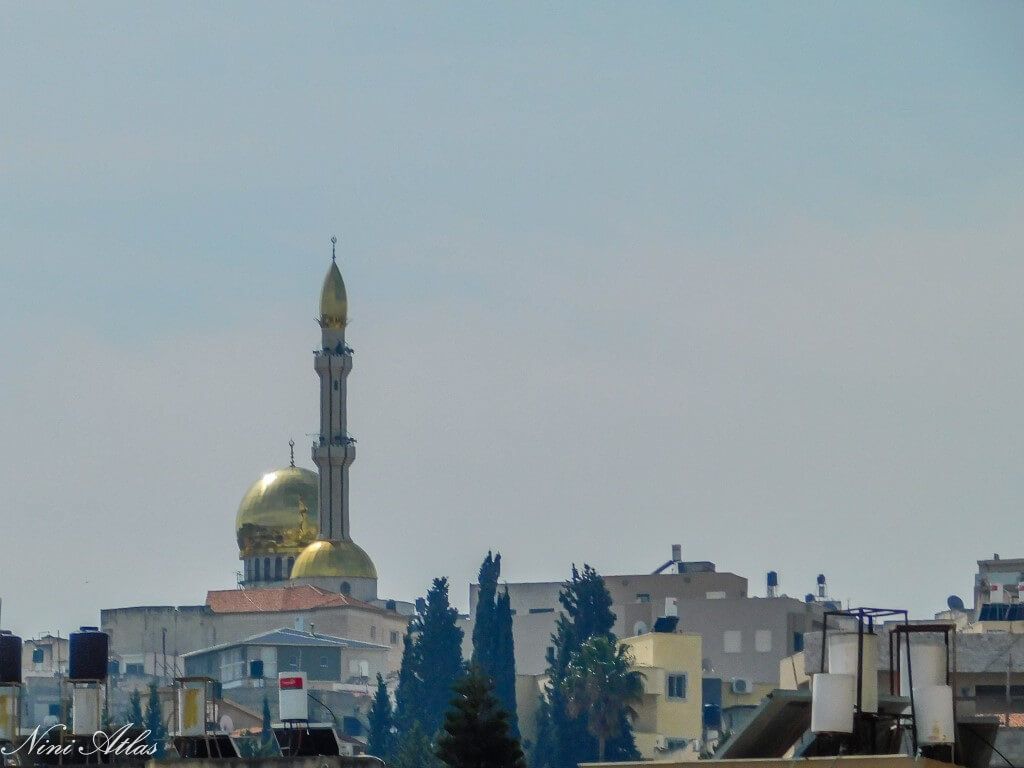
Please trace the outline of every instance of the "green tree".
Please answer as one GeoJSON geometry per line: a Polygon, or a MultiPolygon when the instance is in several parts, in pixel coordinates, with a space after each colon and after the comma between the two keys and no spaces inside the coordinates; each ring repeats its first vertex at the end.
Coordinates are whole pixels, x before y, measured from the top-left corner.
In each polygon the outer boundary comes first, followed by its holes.
{"type": "Polygon", "coordinates": [[[149,686],[149,692],[144,719],[146,728],[149,732],[147,739],[147,744],[156,748],[153,757],[161,760],[165,755],[165,746],[166,730],[164,726],[162,711],[157,684],[153,681],[149,686]]]}
{"type": "Polygon", "coordinates": [[[399,734],[407,734],[419,719],[422,705],[422,681],[420,677],[420,654],[411,622],[403,639],[403,651],[396,694],[394,721],[399,734]]]}
{"type": "Polygon", "coordinates": [[[505,711],[509,713],[509,730],[516,739],[520,737],[518,718],[516,712],[514,647],[512,629],[512,615],[507,588],[502,596],[498,594],[498,581],[501,570],[501,555],[489,551],[479,570],[479,583],[472,639],[473,643],[472,663],[493,680],[495,687],[495,693],[505,711]]]}
{"type": "Polygon", "coordinates": [[[142,728],[144,721],[141,696],[140,691],[136,689],[131,692],[129,696],[129,705],[127,717],[127,721],[130,726],[134,728],[142,728]]]}
{"type": "Polygon", "coordinates": [[[262,712],[261,734],[259,742],[259,751],[261,756],[271,756],[274,752],[274,734],[272,728],[272,721],[270,705],[267,695],[263,695],[262,712]]]}
{"type": "Polygon", "coordinates": [[[497,639],[496,607],[495,602],[498,579],[500,575],[501,555],[493,556],[490,550],[480,567],[478,579],[479,586],[472,638],[472,663],[478,665],[483,673],[494,678],[496,674],[496,662],[495,655],[497,639]]]}
{"type": "Polygon", "coordinates": [[[627,647],[618,645],[609,637],[600,635],[588,640],[571,656],[563,682],[568,714],[575,718],[585,715],[589,733],[598,740],[598,761],[605,761],[605,748],[608,740],[621,735],[623,719],[631,720],[636,714],[632,705],[641,701],[643,692],[643,674],[631,669],[633,659],[627,647]]]}
{"type": "MultiPolygon", "coordinates": [[[[537,717],[537,746],[532,750],[534,768],[575,768],[578,763],[597,761],[599,749],[597,739],[588,732],[586,718],[570,715],[563,685],[571,657],[590,637],[603,636],[615,643],[612,631],[616,616],[611,610],[612,601],[603,579],[597,571],[585,564],[581,572],[573,565],[571,579],[563,584],[558,598],[563,609],[558,618],[548,654],[548,682],[537,717]]],[[[612,738],[606,745],[606,758],[610,760],[629,760],[637,758],[631,725],[623,713],[619,737],[612,738]]]]}
{"type": "Polygon", "coordinates": [[[495,608],[496,626],[494,658],[495,670],[493,674],[496,695],[502,707],[509,715],[509,733],[518,740],[520,737],[515,686],[516,680],[513,629],[513,619],[507,587],[502,594],[498,595],[495,608]]]}
{"type": "Polygon", "coordinates": [[[416,718],[427,735],[434,734],[440,729],[454,684],[465,674],[461,650],[463,631],[457,625],[458,611],[450,605],[448,581],[445,577],[434,580],[431,588],[428,592],[423,613],[416,616],[413,622],[416,637],[415,652],[420,690],[419,702],[416,707],[416,718]]]}
{"type": "Polygon", "coordinates": [[[495,695],[493,681],[475,665],[469,674],[461,679],[454,689],[455,694],[445,718],[444,730],[438,741],[437,756],[450,768],[524,768],[523,753],[518,740],[509,733],[508,716],[495,695]]]}
{"type": "Polygon", "coordinates": [[[391,764],[391,768],[441,768],[441,764],[431,746],[430,740],[424,731],[419,722],[414,722],[407,733],[402,735],[397,744],[395,757],[391,764]]]}
{"type": "Polygon", "coordinates": [[[392,760],[394,748],[394,726],[391,700],[382,675],[377,673],[377,689],[374,702],[369,713],[369,728],[367,748],[367,753],[388,762],[392,760]]]}

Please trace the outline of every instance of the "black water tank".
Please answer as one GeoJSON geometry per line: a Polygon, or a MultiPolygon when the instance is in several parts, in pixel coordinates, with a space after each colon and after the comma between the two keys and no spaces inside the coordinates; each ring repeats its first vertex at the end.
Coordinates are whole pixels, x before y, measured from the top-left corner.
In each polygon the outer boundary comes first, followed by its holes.
{"type": "Polygon", "coordinates": [[[22,680],[22,638],[9,633],[2,633],[0,637],[0,684],[20,684],[22,680]]]}
{"type": "Polygon", "coordinates": [[[264,676],[264,663],[262,659],[255,659],[250,661],[250,678],[257,679],[262,679],[264,676]]]}
{"type": "Polygon", "coordinates": [[[93,627],[82,627],[80,632],[71,632],[69,642],[69,678],[74,681],[97,680],[106,680],[108,671],[108,654],[109,636],[93,627]]]}

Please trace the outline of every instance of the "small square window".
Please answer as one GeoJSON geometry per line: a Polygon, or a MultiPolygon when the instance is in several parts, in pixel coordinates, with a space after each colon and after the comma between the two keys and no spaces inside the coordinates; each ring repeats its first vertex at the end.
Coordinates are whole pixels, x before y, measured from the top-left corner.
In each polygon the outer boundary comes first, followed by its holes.
{"type": "Polygon", "coordinates": [[[638,603],[651,603],[651,598],[649,593],[637,593],[636,598],[638,603]]]}
{"type": "Polygon", "coordinates": [[[667,698],[677,700],[685,700],[687,697],[687,677],[685,673],[678,673],[676,674],[671,674],[667,676],[667,698]]]}
{"type": "Polygon", "coordinates": [[[755,631],[755,650],[759,653],[767,653],[772,651],[772,633],[770,629],[760,629],[755,631]]]}

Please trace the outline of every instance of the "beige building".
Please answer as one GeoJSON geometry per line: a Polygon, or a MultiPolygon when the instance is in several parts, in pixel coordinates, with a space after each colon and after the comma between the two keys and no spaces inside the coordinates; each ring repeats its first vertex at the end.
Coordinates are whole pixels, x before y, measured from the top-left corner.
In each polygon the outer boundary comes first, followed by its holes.
{"type": "Polygon", "coordinates": [[[182,657],[185,653],[242,640],[247,637],[285,627],[322,633],[387,647],[385,673],[397,672],[401,662],[402,640],[409,616],[335,593],[308,586],[257,589],[210,591],[206,603],[198,606],[146,606],[101,610],[101,629],[110,635],[110,652],[122,675],[154,675],[165,679],[183,673],[182,657]]]}
{"type": "Polygon", "coordinates": [[[635,669],[643,673],[643,701],[635,707],[637,714],[633,724],[636,746],[644,760],[665,760],[678,753],[699,754],[703,736],[702,678],[701,667],[702,651],[700,635],[656,632],[622,639],[621,643],[629,648],[633,656],[635,669]]]}

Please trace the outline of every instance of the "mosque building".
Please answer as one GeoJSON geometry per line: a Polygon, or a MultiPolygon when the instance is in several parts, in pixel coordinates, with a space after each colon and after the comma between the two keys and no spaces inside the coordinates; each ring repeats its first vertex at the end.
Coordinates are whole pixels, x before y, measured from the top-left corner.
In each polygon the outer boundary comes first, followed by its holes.
{"type": "Polygon", "coordinates": [[[320,380],[320,428],[311,450],[317,473],[294,465],[294,443],[290,466],[265,474],[244,495],[235,520],[240,559],[243,564],[241,586],[248,588],[259,588],[309,585],[371,603],[377,601],[377,572],[371,558],[351,539],[349,505],[349,469],[356,455],[355,440],[347,431],[347,377],[351,370],[353,350],[346,343],[345,334],[348,318],[347,291],[333,251],[336,240],[332,238],[332,260],[321,290],[319,318],[321,346],[314,354],[314,369],[320,380]]]}
{"type": "MultiPolygon", "coordinates": [[[[352,351],[345,339],[348,311],[346,288],[334,255],[321,290],[319,320],[322,344],[314,354],[314,369],[320,381],[320,426],[311,450],[316,472],[295,465],[294,442],[289,466],[264,474],[243,496],[236,517],[236,534],[242,566],[238,589],[209,591],[204,605],[161,606],[147,605],[101,610],[100,625],[110,637],[110,657],[120,665],[122,675],[145,674],[166,678],[183,673],[183,654],[246,640],[261,633],[281,630],[318,632],[379,648],[385,655],[387,672],[399,670],[404,632],[416,606],[408,602],[377,597],[377,571],[368,554],[351,539],[349,507],[349,469],[355,458],[355,441],[347,431],[346,379],[352,367],[352,351]]],[[[359,669],[348,671],[352,680],[361,680],[359,669]]]]}

